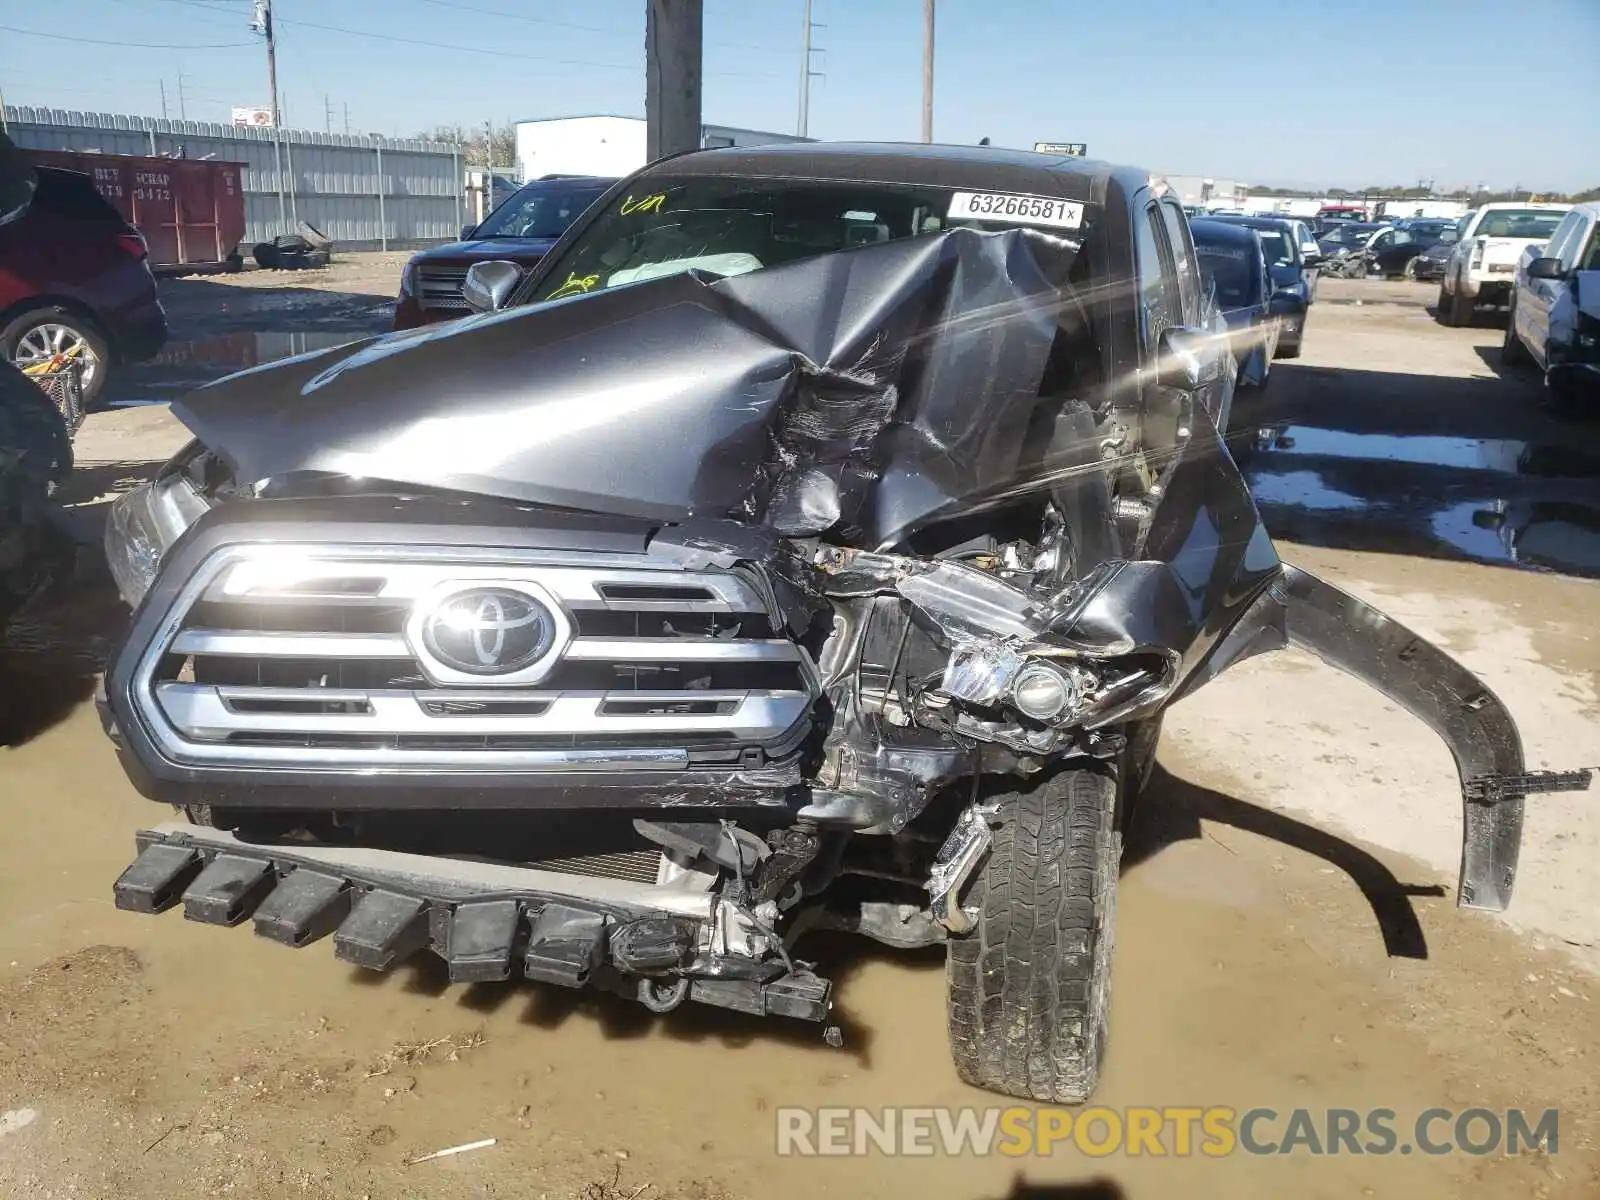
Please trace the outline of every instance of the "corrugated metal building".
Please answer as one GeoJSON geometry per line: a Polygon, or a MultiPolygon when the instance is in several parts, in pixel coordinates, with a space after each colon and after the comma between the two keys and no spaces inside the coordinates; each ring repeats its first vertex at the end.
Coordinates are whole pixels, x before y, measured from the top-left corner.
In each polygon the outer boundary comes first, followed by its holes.
{"type": "Polygon", "coordinates": [[[5,112],[8,131],[15,143],[25,148],[241,161],[246,221],[245,246],[294,230],[297,220],[307,221],[347,248],[387,246],[401,248],[457,237],[463,218],[461,187],[463,172],[456,148],[450,144],[290,130],[279,131],[276,143],[271,129],[7,105],[5,112]]]}

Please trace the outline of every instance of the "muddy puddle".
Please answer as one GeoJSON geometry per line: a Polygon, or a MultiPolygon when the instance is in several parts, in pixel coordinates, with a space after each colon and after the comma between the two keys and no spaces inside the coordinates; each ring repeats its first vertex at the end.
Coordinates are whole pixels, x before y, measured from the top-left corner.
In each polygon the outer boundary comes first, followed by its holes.
{"type": "Polygon", "coordinates": [[[169,341],[155,358],[119,373],[110,383],[105,407],[122,408],[166,403],[181,393],[236,372],[297,355],[329,349],[384,330],[308,329],[293,331],[245,331],[222,333],[205,337],[169,341]]]}
{"type": "Polygon", "coordinates": [[[1246,461],[1245,474],[1273,536],[1301,542],[1518,565],[1600,578],[1600,443],[1579,433],[1565,444],[1510,439],[1355,432],[1292,424],[1260,431],[1246,461]]]}

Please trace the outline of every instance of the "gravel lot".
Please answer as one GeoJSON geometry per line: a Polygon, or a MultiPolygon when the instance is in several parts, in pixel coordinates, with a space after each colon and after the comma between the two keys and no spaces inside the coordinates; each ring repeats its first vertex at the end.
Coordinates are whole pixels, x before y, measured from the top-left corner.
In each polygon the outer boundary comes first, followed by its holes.
{"type": "MultiPolygon", "coordinates": [[[[660,1020],[629,1003],[528,985],[449,987],[431,963],[373,977],[336,962],[324,945],[297,954],[236,931],[116,913],[109,885],[132,855],[132,832],[167,816],[126,784],[87,699],[124,614],[105,592],[82,588],[22,621],[0,657],[0,768],[10,816],[0,879],[0,1195],[152,1198],[179,1195],[674,1197],[928,1196],[933,1197],[1592,1197],[1599,1194],[1600,821],[1593,793],[1531,800],[1517,898],[1506,920],[1454,908],[1460,803],[1446,752],[1419,724],[1312,660],[1289,653],[1249,662],[1172,711],[1144,826],[1134,831],[1120,891],[1113,1048],[1099,1103],[1326,1108],[1561,1107],[1558,1155],[1086,1159],[1070,1149],[1039,1159],[777,1159],[775,1107],[998,1104],[958,1082],[946,1056],[941,959],[831,941],[814,950],[836,982],[846,1047],[831,1051],[813,1031],[690,1006],[660,1020]],[[410,1167],[414,1155],[487,1137],[494,1148],[410,1167]]],[[[1580,767],[1600,759],[1600,584],[1584,532],[1594,529],[1596,424],[1558,424],[1542,412],[1534,378],[1500,372],[1497,328],[1442,329],[1424,308],[1433,291],[1396,283],[1325,281],[1301,360],[1279,362],[1253,418],[1249,474],[1285,557],[1374,602],[1456,652],[1503,696],[1521,722],[1532,767],[1580,767]]],[[[80,471],[63,495],[89,536],[109,495],[146,476],[185,436],[154,398],[312,338],[380,332],[402,256],[364,256],[326,272],[169,281],[175,350],[113,386],[120,406],[93,416],[79,439],[80,471]]]]}

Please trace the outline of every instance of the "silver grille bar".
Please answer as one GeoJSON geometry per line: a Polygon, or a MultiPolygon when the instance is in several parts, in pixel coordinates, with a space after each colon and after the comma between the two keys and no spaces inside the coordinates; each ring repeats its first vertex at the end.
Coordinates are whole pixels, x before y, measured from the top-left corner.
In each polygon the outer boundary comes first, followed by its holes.
{"type": "Polygon", "coordinates": [[[174,653],[241,657],[359,659],[410,659],[412,653],[404,638],[398,634],[317,633],[274,631],[261,632],[205,629],[191,629],[180,632],[170,647],[174,653]]]}
{"type": "MultiPolygon", "coordinates": [[[[220,573],[203,594],[210,601],[305,602],[320,604],[367,604],[415,600],[437,585],[442,574],[436,564],[356,562],[345,559],[310,560],[294,563],[244,561],[220,573]],[[375,586],[371,591],[314,591],[318,581],[370,580],[375,586]]],[[[735,575],[703,573],[688,575],[659,571],[600,568],[525,566],[515,572],[568,605],[626,611],[658,611],[763,612],[765,606],[755,590],[735,575]],[[603,592],[607,587],[630,587],[709,594],[710,599],[609,599],[603,592]]],[[[466,564],[450,568],[448,578],[468,584],[477,579],[504,579],[506,566],[466,564]]]]}
{"type": "Polygon", "coordinates": [[[157,684],[156,698],[173,725],[186,736],[216,741],[237,733],[374,734],[420,734],[445,737],[454,735],[668,733],[725,732],[747,734],[789,726],[802,715],[809,697],[796,692],[681,692],[668,695],[645,693],[517,693],[517,699],[549,701],[549,706],[542,714],[433,716],[420,705],[418,697],[449,695],[441,692],[335,692],[327,699],[359,697],[371,707],[367,713],[240,712],[229,706],[229,700],[258,698],[324,701],[319,689],[304,690],[231,688],[181,683],[157,684]],[[608,715],[600,711],[608,699],[668,704],[687,698],[697,701],[735,701],[737,706],[730,713],[608,715]]]}
{"type": "Polygon", "coordinates": [[[732,661],[795,662],[799,660],[799,649],[791,642],[774,639],[732,639],[725,641],[704,641],[664,638],[578,638],[570,644],[565,655],[566,659],[627,662],[666,661],[732,661]]]}

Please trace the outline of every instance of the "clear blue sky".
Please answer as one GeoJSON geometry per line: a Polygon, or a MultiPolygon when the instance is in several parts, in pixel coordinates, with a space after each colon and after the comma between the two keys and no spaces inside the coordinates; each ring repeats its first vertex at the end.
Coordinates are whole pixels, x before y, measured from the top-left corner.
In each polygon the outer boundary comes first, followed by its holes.
{"type": "MultiPolygon", "coordinates": [[[[1600,184],[1600,0],[939,0],[935,135],[939,140],[1029,146],[1036,140],[1087,141],[1093,155],[1165,171],[1269,183],[1346,185],[1477,182],[1565,190],[1600,184]]],[[[403,134],[440,124],[588,112],[643,113],[643,0],[275,0],[280,40],[280,87],[292,126],[324,128],[324,97],[331,98],[337,130],[348,103],[353,130],[403,134]]],[[[266,102],[264,55],[247,28],[250,0],[3,0],[0,27],[0,89],[8,103],[159,114],[158,81],[165,79],[169,113],[177,117],[180,71],[190,119],[227,120],[229,106],[266,102]],[[95,46],[21,36],[15,28],[104,41],[95,46]]],[[[920,128],[921,0],[813,0],[824,79],[813,84],[810,132],[824,138],[915,140],[920,128]]],[[[785,131],[795,129],[801,0],[706,0],[704,115],[709,122],[785,131]]]]}

